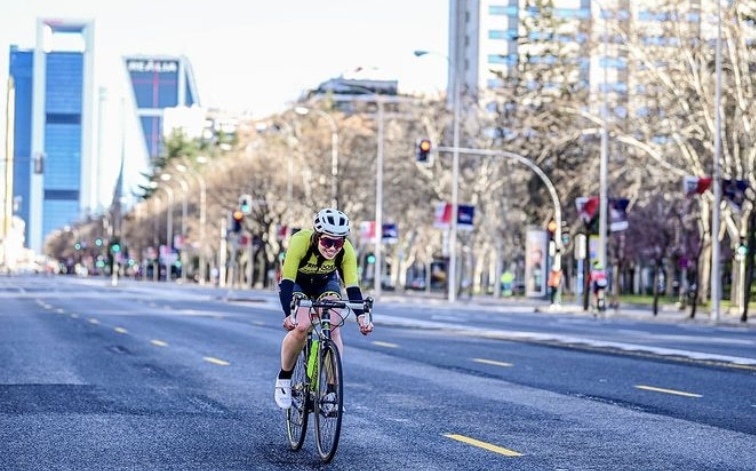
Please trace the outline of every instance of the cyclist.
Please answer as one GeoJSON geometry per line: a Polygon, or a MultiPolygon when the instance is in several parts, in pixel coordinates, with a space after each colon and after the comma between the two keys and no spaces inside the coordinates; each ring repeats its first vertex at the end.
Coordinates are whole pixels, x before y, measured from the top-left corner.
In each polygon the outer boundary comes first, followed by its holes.
{"type": "Polygon", "coordinates": [[[598,307],[598,294],[600,290],[608,288],[608,281],[606,272],[601,262],[597,260],[593,262],[590,274],[590,280],[593,296],[594,306],[598,307]]]}
{"type": "MultiPolygon", "coordinates": [[[[314,219],[313,229],[299,231],[290,238],[279,285],[279,296],[284,315],[283,326],[288,332],[283,340],[281,348],[281,369],[275,383],[275,401],[280,408],[287,409],[291,407],[291,378],[298,354],[304,347],[311,325],[308,308],[301,308],[292,317],[290,310],[294,293],[300,293],[311,299],[341,299],[342,292],[339,277],[341,275],[349,300],[358,301],[363,300],[359,284],[355,251],[347,237],[350,232],[350,222],[345,213],[333,208],[326,208],[318,212],[314,219]]],[[[343,350],[343,344],[338,326],[342,323],[338,313],[331,311],[337,318],[333,319],[331,337],[341,354],[343,350]]],[[[359,327],[362,334],[367,336],[373,329],[372,323],[360,323],[359,327]]],[[[358,310],[354,310],[357,317],[363,313],[358,310]]]]}

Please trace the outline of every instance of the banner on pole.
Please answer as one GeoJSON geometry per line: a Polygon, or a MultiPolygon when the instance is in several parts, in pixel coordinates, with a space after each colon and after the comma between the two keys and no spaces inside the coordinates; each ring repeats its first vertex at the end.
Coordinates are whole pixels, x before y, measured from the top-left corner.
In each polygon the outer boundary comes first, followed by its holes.
{"type": "MultiPolygon", "coordinates": [[[[458,205],[457,224],[457,230],[472,231],[474,224],[474,213],[475,207],[471,205],[458,205]]],[[[452,207],[451,203],[437,203],[434,214],[434,227],[444,229],[449,229],[452,215],[452,207]]]]}

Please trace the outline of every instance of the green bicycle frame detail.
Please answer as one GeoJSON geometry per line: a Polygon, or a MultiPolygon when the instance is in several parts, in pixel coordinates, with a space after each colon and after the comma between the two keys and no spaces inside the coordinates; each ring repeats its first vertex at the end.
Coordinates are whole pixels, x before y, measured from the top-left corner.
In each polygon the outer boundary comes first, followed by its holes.
{"type": "Polygon", "coordinates": [[[318,382],[319,372],[317,371],[320,340],[320,336],[322,335],[324,339],[330,339],[330,324],[329,315],[321,317],[320,323],[321,333],[313,337],[311,343],[309,354],[307,361],[307,375],[310,381],[311,390],[317,391],[318,387],[318,382]]]}
{"type": "Polygon", "coordinates": [[[317,380],[318,376],[317,367],[317,356],[319,349],[319,339],[312,339],[310,351],[308,356],[307,369],[307,375],[310,380],[313,389],[317,389],[317,380]]]}

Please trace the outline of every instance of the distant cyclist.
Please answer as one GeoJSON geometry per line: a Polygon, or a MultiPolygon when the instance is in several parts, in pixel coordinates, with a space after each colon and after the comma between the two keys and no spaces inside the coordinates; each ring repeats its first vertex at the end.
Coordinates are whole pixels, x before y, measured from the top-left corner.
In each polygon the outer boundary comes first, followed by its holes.
{"type": "MultiPolygon", "coordinates": [[[[311,299],[342,299],[342,292],[339,275],[343,281],[349,301],[359,301],[363,299],[359,284],[355,250],[347,237],[350,233],[350,222],[345,213],[333,208],[327,208],[318,212],[314,219],[313,229],[299,231],[290,238],[279,284],[279,296],[284,315],[283,327],[288,331],[282,342],[281,351],[281,369],[275,384],[275,401],[279,407],[286,409],[291,408],[291,379],[297,356],[304,347],[311,324],[308,308],[300,308],[295,315],[296,319],[289,314],[294,293],[300,293],[311,299]]],[[[341,354],[343,352],[343,344],[338,326],[342,323],[337,317],[332,323],[331,337],[341,354]]],[[[373,329],[372,323],[359,323],[361,334],[368,335],[373,329]]],[[[358,317],[362,312],[355,309],[355,313],[358,317]]],[[[338,317],[338,313],[332,311],[332,314],[338,317]]]]}
{"type": "Polygon", "coordinates": [[[606,290],[608,285],[608,280],[606,271],[600,261],[596,260],[593,263],[590,273],[590,279],[591,289],[593,296],[593,305],[598,307],[598,295],[600,290],[606,290]]]}

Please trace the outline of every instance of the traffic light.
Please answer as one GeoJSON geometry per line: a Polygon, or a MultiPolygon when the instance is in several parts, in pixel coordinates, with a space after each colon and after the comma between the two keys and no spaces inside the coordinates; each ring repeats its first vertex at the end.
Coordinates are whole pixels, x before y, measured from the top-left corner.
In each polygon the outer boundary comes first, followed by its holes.
{"type": "Polygon", "coordinates": [[[240,209],[233,211],[231,221],[231,232],[237,234],[242,232],[243,224],[244,214],[240,209]]]}
{"type": "Polygon", "coordinates": [[[743,241],[742,240],[737,248],[737,255],[741,256],[742,257],[746,256],[748,253],[748,249],[747,244],[743,241]]]}
{"type": "Polygon", "coordinates": [[[119,240],[116,239],[111,242],[110,247],[110,252],[114,254],[117,254],[121,252],[121,246],[119,240]]]}
{"type": "Polygon", "coordinates": [[[418,163],[427,165],[431,163],[431,149],[432,147],[430,139],[422,139],[417,142],[416,149],[416,160],[418,163]]]}
{"type": "Polygon", "coordinates": [[[372,264],[375,263],[376,259],[375,255],[373,253],[369,253],[366,257],[366,261],[368,264],[372,264]]]}
{"type": "Polygon", "coordinates": [[[556,224],[555,220],[551,219],[547,225],[547,230],[550,241],[551,240],[555,239],[554,238],[557,227],[557,222],[556,224]]]}
{"type": "Polygon", "coordinates": [[[244,194],[239,197],[239,210],[245,215],[250,214],[252,210],[252,197],[248,194],[244,194]]]}

